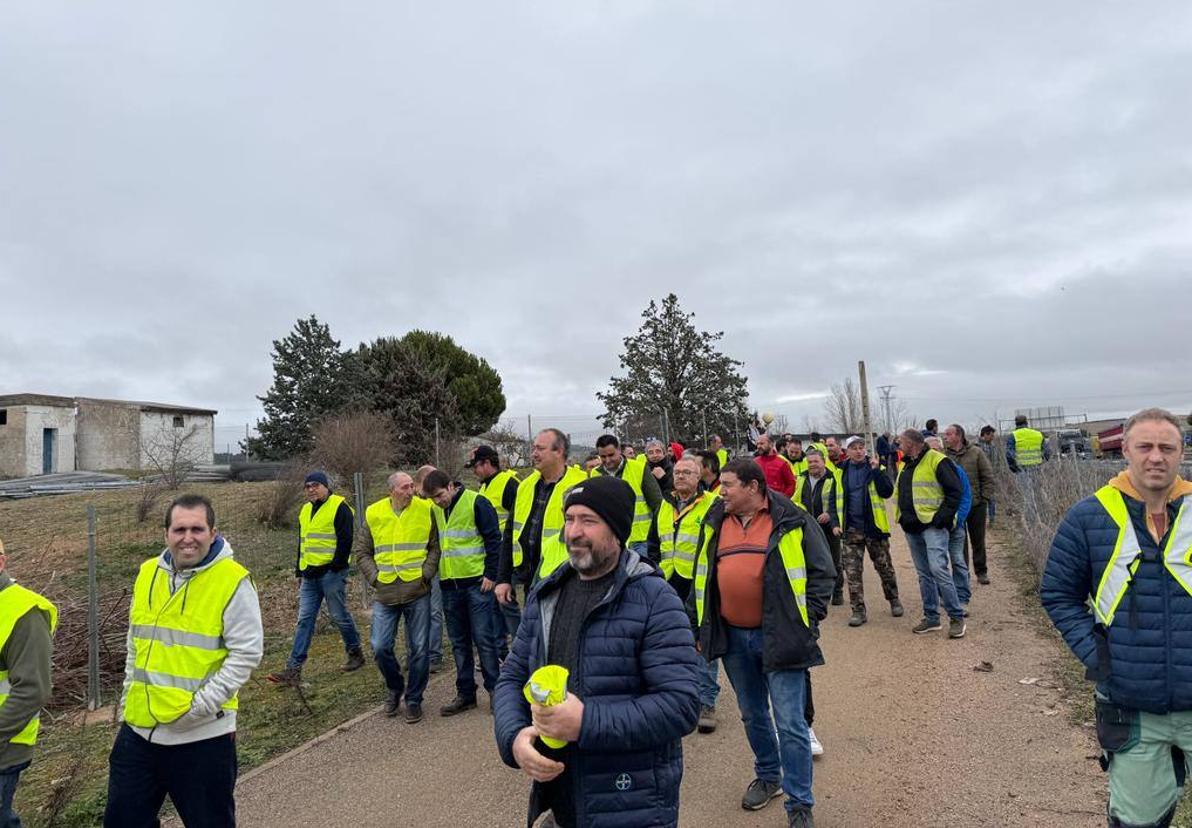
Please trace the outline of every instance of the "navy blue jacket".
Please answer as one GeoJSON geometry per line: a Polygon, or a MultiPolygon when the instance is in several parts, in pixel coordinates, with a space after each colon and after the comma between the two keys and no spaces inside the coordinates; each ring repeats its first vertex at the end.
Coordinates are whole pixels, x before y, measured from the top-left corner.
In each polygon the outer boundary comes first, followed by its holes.
{"type": "MultiPolygon", "coordinates": [[[[684,605],[656,568],[632,551],[623,549],[612,587],[583,623],[579,648],[579,667],[567,686],[585,703],[580,738],[563,761],[568,764],[575,790],[577,828],[660,828],[677,825],[683,764],[681,738],[695,728],[699,713],[698,680],[700,664],[684,605]]],[[[565,578],[577,577],[570,565],[561,566],[529,595],[519,630],[494,691],[495,736],[503,762],[517,768],[512,752],[514,738],[532,719],[522,689],[534,670],[545,664],[551,620],[558,597],[558,586],[565,578]]],[[[531,826],[540,813],[539,784],[532,784],[527,824],[531,826]]]]}
{"type": "MultiPolygon", "coordinates": [[[[1117,526],[1095,497],[1085,498],[1070,509],[1052,542],[1040,591],[1044,607],[1067,644],[1088,670],[1086,675],[1117,704],[1158,714],[1192,710],[1192,596],[1165,570],[1161,551],[1167,540],[1157,545],[1147,529],[1144,504],[1126,495],[1125,500],[1142,552],[1140,563],[1108,630],[1096,621],[1086,602],[1094,595],[1119,533],[1117,526]]],[[[1168,534],[1173,525],[1182,497],[1168,504],[1168,534]]]]}
{"type": "Polygon", "coordinates": [[[840,465],[846,510],[845,529],[850,522],[847,515],[850,499],[855,491],[856,477],[851,481],[855,486],[850,486],[849,469],[855,470],[859,467],[863,468],[864,475],[860,493],[864,520],[864,531],[866,536],[875,538],[888,537],[890,533],[879,531],[874,520],[867,486],[872,482],[879,497],[887,499],[894,494],[894,486],[884,468],[873,469],[867,457],[859,463],[850,459],[840,465]]]}

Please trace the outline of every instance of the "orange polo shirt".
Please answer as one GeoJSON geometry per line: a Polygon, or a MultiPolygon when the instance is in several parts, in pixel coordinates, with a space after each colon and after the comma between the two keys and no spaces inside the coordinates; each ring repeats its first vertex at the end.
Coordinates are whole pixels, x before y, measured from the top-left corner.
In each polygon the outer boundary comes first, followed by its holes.
{"type": "Polygon", "coordinates": [[[717,583],[719,594],[721,616],[729,625],[746,628],[756,628],[762,625],[763,577],[765,557],[773,525],[767,502],[745,526],[739,517],[732,515],[726,516],[720,528],[717,556],[717,583]]]}

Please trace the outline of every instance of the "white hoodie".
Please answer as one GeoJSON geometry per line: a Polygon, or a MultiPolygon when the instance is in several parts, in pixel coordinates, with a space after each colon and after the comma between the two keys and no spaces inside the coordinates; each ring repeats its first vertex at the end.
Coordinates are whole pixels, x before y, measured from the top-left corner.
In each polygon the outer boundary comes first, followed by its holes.
{"type": "MultiPolygon", "coordinates": [[[[220,709],[249,679],[254,668],[258,666],[263,654],[263,629],[257,593],[250,577],[240,583],[223,613],[223,641],[228,653],[219,670],[205,681],[193,697],[191,710],[174,722],[150,728],[130,726],[138,735],[156,744],[171,745],[190,743],[223,735],[236,731],[236,711],[220,709]]],[[[233,557],[233,550],[226,540],[220,538],[215,542],[222,545],[211,560],[192,569],[175,570],[165,551],[158,557],[158,567],[169,575],[168,583],[172,595],[197,573],[225,558],[233,557]]],[[[126,670],[119,712],[121,720],[135,665],[136,652],[130,624],[127,640],[126,670]]]]}

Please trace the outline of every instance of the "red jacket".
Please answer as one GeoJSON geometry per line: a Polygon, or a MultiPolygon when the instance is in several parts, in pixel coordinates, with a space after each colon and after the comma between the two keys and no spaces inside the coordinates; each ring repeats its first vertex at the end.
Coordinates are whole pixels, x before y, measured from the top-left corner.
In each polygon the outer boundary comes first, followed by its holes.
{"type": "Polygon", "coordinates": [[[776,453],[768,456],[758,456],[753,459],[762,467],[769,488],[783,494],[789,498],[793,496],[796,483],[794,475],[788,462],[776,453]]]}

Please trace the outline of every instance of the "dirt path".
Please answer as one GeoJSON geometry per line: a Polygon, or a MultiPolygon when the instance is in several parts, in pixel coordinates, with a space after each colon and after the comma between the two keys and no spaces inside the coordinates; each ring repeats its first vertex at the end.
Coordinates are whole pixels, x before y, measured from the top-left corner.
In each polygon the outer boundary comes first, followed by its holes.
{"type": "MultiPolygon", "coordinates": [[[[894,555],[907,616],[890,618],[871,568],[866,568],[870,622],[860,629],[847,628],[848,607],[836,608],[822,627],[827,666],[813,671],[818,731],[827,753],[815,766],[816,821],[819,828],[856,828],[866,826],[1104,826],[1104,784],[1089,731],[1071,727],[1056,690],[1018,684],[1023,677],[1046,677],[1056,646],[1040,636],[1019,608],[1016,582],[1005,573],[1006,559],[994,550],[991,563],[992,586],[977,587],[967,638],[951,642],[939,634],[915,637],[909,631],[919,617],[918,583],[900,532],[895,530],[894,555]],[[973,664],[992,661],[993,672],[974,672],[973,664]]],[[[516,826],[524,824],[528,780],[499,763],[492,741],[491,719],[484,711],[449,719],[431,715],[415,727],[376,715],[243,779],[238,792],[240,824],[251,827],[362,826],[516,826]]],[[[758,814],[743,812],[738,799],[752,777],[752,760],[725,676],[717,733],[686,738],[681,826],[785,826],[780,799],[758,814]]],[[[439,675],[428,690],[425,709],[433,714],[452,694],[452,676],[439,675]]]]}

